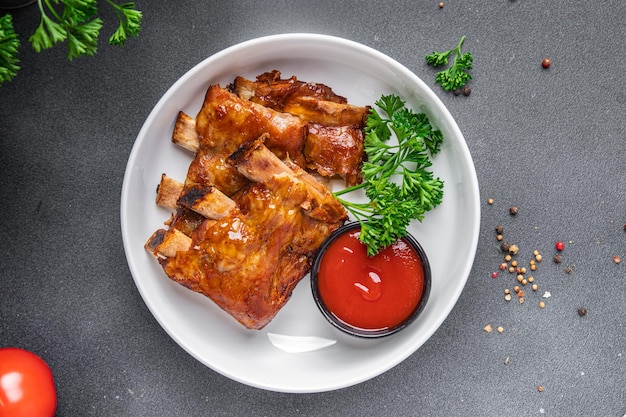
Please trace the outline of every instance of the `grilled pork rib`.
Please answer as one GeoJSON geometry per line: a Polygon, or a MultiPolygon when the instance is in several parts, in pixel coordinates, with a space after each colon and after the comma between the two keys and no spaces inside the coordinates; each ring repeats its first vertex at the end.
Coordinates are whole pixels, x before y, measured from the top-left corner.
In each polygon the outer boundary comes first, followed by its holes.
{"type": "Polygon", "coordinates": [[[229,160],[251,183],[230,198],[222,194],[214,196],[222,200],[218,205],[226,208],[219,219],[206,218],[193,232],[185,250],[178,247],[174,255],[164,255],[163,239],[170,231],[157,231],[145,246],[159,258],[165,272],[171,279],[210,298],[224,310],[249,329],[261,329],[272,319],[287,301],[296,285],[309,270],[315,252],[326,237],[347,219],[347,212],[325,187],[296,165],[286,165],[259,140],[243,145],[229,160]]]}
{"type": "Polygon", "coordinates": [[[183,183],[163,175],[157,191],[157,203],[174,211],[171,218],[147,240],[145,246],[158,260],[170,279],[213,300],[216,304],[248,329],[260,329],[267,325],[287,301],[296,285],[309,271],[314,254],[325,239],[348,219],[347,212],[327,188],[306,170],[328,177],[342,176],[348,185],[359,184],[363,153],[363,121],[369,108],[349,105],[346,99],[336,94],[327,86],[299,81],[294,77],[284,80],[278,71],[261,74],[254,82],[238,77],[228,90],[217,85],[208,87],[202,107],[194,119],[180,111],[176,121],[171,141],[195,153],[183,183]]]}

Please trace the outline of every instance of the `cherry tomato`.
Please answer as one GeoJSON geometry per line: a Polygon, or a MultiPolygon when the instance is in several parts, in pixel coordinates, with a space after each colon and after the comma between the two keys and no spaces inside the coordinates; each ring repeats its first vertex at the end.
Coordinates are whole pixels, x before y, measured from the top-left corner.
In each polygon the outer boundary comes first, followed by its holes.
{"type": "Polygon", "coordinates": [[[40,357],[33,353],[19,348],[0,348],[0,417],[53,417],[56,410],[57,398],[52,373],[48,366],[40,357]]]}

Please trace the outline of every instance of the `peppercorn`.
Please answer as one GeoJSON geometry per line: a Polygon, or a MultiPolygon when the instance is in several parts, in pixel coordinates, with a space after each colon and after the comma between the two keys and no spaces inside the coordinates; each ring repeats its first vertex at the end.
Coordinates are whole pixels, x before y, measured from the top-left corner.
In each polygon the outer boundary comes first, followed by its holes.
{"type": "Polygon", "coordinates": [[[499,266],[499,269],[503,271],[507,269],[508,268],[508,264],[506,262],[502,262],[499,266]]]}
{"type": "Polygon", "coordinates": [[[560,263],[562,259],[561,255],[560,254],[556,254],[553,259],[554,261],[554,263],[560,263]]]}
{"type": "Polygon", "coordinates": [[[509,252],[510,246],[511,245],[507,242],[502,242],[501,244],[501,248],[502,252],[509,252]]]}
{"type": "Polygon", "coordinates": [[[520,248],[516,245],[510,245],[509,249],[509,253],[512,255],[516,255],[518,253],[519,249],[520,248]]]}
{"type": "Polygon", "coordinates": [[[626,233],[626,224],[625,222],[623,228],[626,233]]]}
{"type": "Polygon", "coordinates": [[[496,237],[496,238],[498,241],[502,241],[503,237],[503,236],[502,234],[498,234],[496,237]]]}
{"type": "Polygon", "coordinates": [[[495,228],[495,230],[498,235],[502,235],[504,230],[504,227],[501,225],[497,225],[495,228]]]}
{"type": "Polygon", "coordinates": [[[438,5],[440,9],[444,7],[444,2],[439,2],[439,4],[438,5]]]}
{"type": "Polygon", "coordinates": [[[461,93],[461,89],[455,89],[454,91],[453,89],[453,93],[455,96],[459,96],[461,93]]]}
{"type": "Polygon", "coordinates": [[[569,274],[572,272],[572,268],[568,266],[568,267],[565,268],[565,272],[569,274]]]}
{"type": "Polygon", "coordinates": [[[619,256],[615,255],[614,257],[613,255],[613,261],[617,264],[619,264],[621,262],[621,258],[619,256]]]}
{"type": "Polygon", "coordinates": [[[471,87],[467,86],[465,86],[464,88],[463,86],[462,92],[464,96],[469,96],[471,93],[471,87]]]}
{"type": "MultiPolygon", "coordinates": [[[[494,203],[494,199],[492,198],[488,198],[487,202],[490,206],[491,205],[494,203]]],[[[626,228],[626,223],[625,226],[626,228]]]]}
{"type": "Polygon", "coordinates": [[[549,68],[551,64],[551,60],[548,58],[543,58],[542,62],[541,64],[543,68],[549,68]]]}
{"type": "Polygon", "coordinates": [[[559,242],[556,242],[555,246],[556,250],[561,251],[564,249],[564,243],[561,241],[557,241],[559,242]]]}
{"type": "Polygon", "coordinates": [[[577,311],[579,316],[581,316],[581,317],[586,315],[587,313],[587,309],[583,307],[580,307],[577,311]]]}
{"type": "Polygon", "coordinates": [[[496,278],[498,277],[498,273],[499,272],[496,271],[492,272],[491,277],[495,279],[496,278]]]}
{"type": "Polygon", "coordinates": [[[510,215],[514,215],[513,216],[518,214],[518,208],[515,206],[511,206],[509,209],[509,210],[510,215]]]}

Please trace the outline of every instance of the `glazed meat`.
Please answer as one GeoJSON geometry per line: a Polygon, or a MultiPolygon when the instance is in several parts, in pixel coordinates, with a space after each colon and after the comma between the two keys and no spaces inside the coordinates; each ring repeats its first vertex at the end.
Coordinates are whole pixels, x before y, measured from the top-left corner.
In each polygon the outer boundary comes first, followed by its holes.
{"type": "Polygon", "coordinates": [[[283,80],[279,71],[274,70],[260,75],[253,81],[240,76],[236,78],[231,88],[240,97],[276,110],[294,115],[307,123],[307,133],[305,141],[304,157],[307,168],[327,177],[339,176],[344,177],[348,186],[361,183],[361,165],[364,152],[363,141],[363,127],[370,108],[352,105],[343,97],[334,93],[330,87],[321,84],[300,81],[294,76],[283,80]],[[316,152],[323,148],[325,153],[316,152]]]}
{"type": "Polygon", "coordinates": [[[174,230],[159,230],[146,242],[146,247],[159,258],[165,272],[170,278],[192,290],[206,295],[243,325],[251,329],[263,328],[287,301],[296,285],[309,270],[313,255],[324,239],[347,219],[347,212],[324,186],[296,165],[282,161],[259,140],[245,144],[229,157],[228,162],[251,182],[231,198],[215,189],[194,189],[183,188],[177,203],[193,210],[203,211],[203,206],[217,207],[213,213],[203,212],[214,217],[205,219],[186,239],[174,230]],[[168,249],[175,244],[175,254],[168,249]]]}
{"type": "Polygon", "coordinates": [[[360,183],[363,154],[363,120],[370,108],[353,106],[326,85],[300,81],[295,77],[283,80],[277,70],[259,75],[254,82],[238,77],[228,89],[213,84],[208,88],[201,108],[194,118],[181,111],[177,116],[171,140],[194,154],[184,181],[180,182],[163,174],[157,190],[156,203],[173,211],[172,216],[146,241],[145,248],[155,256],[170,279],[209,298],[246,328],[260,329],[267,325],[287,301],[298,282],[308,273],[314,255],[324,240],[348,219],[346,210],[333,195],[311,172],[326,177],[343,177],[348,185],[360,183]]]}

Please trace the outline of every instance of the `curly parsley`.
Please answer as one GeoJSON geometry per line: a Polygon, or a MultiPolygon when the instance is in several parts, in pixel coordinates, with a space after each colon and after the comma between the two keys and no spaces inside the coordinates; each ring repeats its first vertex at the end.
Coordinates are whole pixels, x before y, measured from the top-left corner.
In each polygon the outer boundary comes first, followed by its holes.
{"type": "Polygon", "coordinates": [[[17,34],[15,33],[12,21],[12,16],[8,13],[7,15],[0,17],[0,85],[4,82],[11,81],[16,75],[19,68],[19,60],[17,57],[17,53],[20,43],[17,34]]]}
{"type": "Polygon", "coordinates": [[[425,56],[426,62],[436,68],[448,65],[448,58],[454,53],[453,63],[448,68],[437,73],[434,83],[438,83],[447,91],[456,90],[464,86],[473,77],[467,72],[472,69],[473,61],[473,57],[470,52],[462,53],[461,48],[465,39],[464,35],[455,48],[449,50],[444,52],[435,52],[425,56]]]}
{"type": "Polygon", "coordinates": [[[405,103],[396,95],[383,95],[375,104],[382,110],[383,114],[372,108],[366,120],[364,144],[366,159],[362,166],[363,182],[333,194],[361,224],[360,240],[367,246],[369,256],[373,256],[381,250],[407,234],[407,227],[414,218],[422,222],[425,213],[441,203],[443,196],[443,181],[433,176],[432,172],[427,170],[432,164],[428,155],[438,154],[443,138],[441,132],[433,127],[424,113],[416,113],[405,107],[405,103]],[[370,201],[366,203],[356,203],[344,200],[339,196],[362,188],[370,201]],[[388,141],[395,136],[398,143],[394,145],[388,141]]]}

